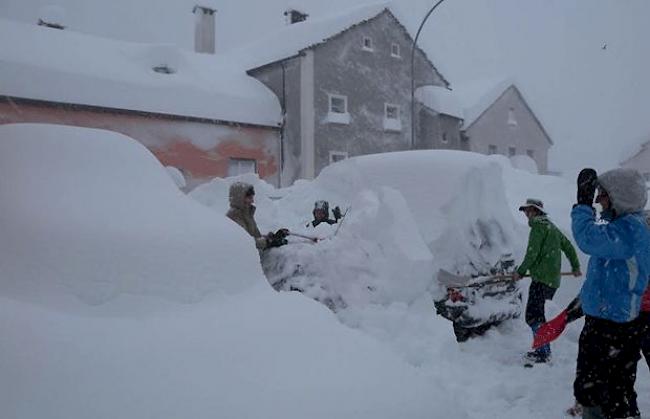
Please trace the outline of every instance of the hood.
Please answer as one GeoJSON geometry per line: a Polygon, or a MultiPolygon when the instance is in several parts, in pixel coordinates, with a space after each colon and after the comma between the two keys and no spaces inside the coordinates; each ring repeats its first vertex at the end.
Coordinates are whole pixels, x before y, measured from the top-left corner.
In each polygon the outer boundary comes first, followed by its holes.
{"type": "Polygon", "coordinates": [[[623,169],[621,168],[608,171],[598,177],[599,184],[608,194],[613,208],[619,216],[644,210],[647,200],[647,193],[646,184],[643,178],[638,171],[631,169],[623,169]]]}
{"type": "Polygon", "coordinates": [[[247,183],[243,182],[236,182],[231,185],[229,191],[229,198],[230,206],[235,208],[244,209],[246,208],[244,201],[244,199],[248,190],[253,189],[253,186],[247,183]]]}

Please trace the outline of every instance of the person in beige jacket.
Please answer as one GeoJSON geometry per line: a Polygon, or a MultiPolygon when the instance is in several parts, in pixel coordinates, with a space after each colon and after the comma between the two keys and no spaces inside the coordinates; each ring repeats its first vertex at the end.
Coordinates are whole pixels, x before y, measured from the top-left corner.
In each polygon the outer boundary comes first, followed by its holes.
{"type": "Polygon", "coordinates": [[[264,236],[260,233],[254,217],[256,208],[254,204],[254,198],[255,192],[253,186],[247,183],[241,182],[235,182],[230,186],[229,195],[230,208],[226,215],[231,219],[242,227],[255,241],[256,248],[261,251],[273,247],[278,247],[287,244],[286,236],[290,233],[287,229],[280,229],[275,233],[271,232],[264,236]]]}

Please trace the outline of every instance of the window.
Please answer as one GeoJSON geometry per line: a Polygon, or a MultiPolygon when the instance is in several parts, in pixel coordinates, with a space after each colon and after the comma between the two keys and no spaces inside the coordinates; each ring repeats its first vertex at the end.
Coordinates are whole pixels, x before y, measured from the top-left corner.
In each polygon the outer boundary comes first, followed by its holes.
{"type": "Polygon", "coordinates": [[[399,116],[400,111],[399,106],[390,104],[385,104],[385,118],[388,119],[399,120],[400,114],[399,116]]]}
{"type": "Polygon", "coordinates": [[[508,150],[508,155],[511,157],[516,155],[516,148],[514,147],[509,147],[508,150]]]}
{"type": "Polygon", "coordinates": [[[368,51],[373,51],[373,45],[372,40],[370,37],[364,36],[362,39],[362,49],[368,51]]]}
{"type": "Polygon", "coordinates": [[[228,172],[228,176],[236,176],[248,173],[257,173],[256,160],[252,159],[230,158],[229,161],[228,172]]]}
{"type": "Polygon", "coordinates": [[[400,107],[397,105],[385,103],[385,111],[383,123],[385,130],[401,131],[400,107]]]}
{"type": "Polygon", "coordinates": [[[326,118],[326,122],[335,123],[345,124],[349,124],[350,120],[350,116],[348,112],[347,105],[347,96],[333,94],[329,94],[328,97],[329,104],[327,117],[326,118]]]}
{"type": "Polygon", "coordinates": [[[514,108],[511,107],[508,112],[508,115],[507,124],[512,127],[516,127],[518,125],[517,121],[515,117],[515,112],[514,108]]]}
{"type": "Polygon", "coordinates": [[[400,45],[395,43],[392,43],[391,46],[391,56],[394,57],[399,58],[401,57],[400,52],[400,45]]]}
{"type": "Polygon", "coordinates": [[[534,150],[530,149],[529,148],[526,152],[526,153],[529,157],[534,159],[534,150]]]}
{"type": "Polygon", "coordinates": [[[342,114],[347,113],[347,97],[339,95],[329,95],[329,112],[333,113],[342,114]]]}
{"type": "Polygon", "coordinates": [[[329,158],[330,164],[343,160],[348,158],[348,152],[330,151],[329,154],[329,158]]]}
{"type": "Polygon", "coordinates": [[[447,133],[445,132],[442,133],[441,141],[442,143],[447,144],[449,141],[447,135],[447,133]]]}
{"type": "Polygon", "coordinates": [[[497,146],[495,145],[489,145],[488,148],[488,155],[498,154],[497,153],[497,146]]]}

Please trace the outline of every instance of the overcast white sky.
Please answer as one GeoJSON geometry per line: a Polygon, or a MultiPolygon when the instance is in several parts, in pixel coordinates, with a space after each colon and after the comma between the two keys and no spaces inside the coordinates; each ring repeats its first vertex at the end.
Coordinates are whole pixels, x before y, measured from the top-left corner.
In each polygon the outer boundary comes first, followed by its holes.
{"type": "MultiPolygon", "coordinates": [[[[611,168],[645,138],[650,139],[650,124],[648,116],[650,92],[650,26],[646,23],[650,13],[650,0],[446,0],[429,19],[421,36],[421,45],[452,85],[475,79],[514,76],[520,85],[527,100],[544,124],[555,143],[550,156],[550,169],[563,170],[570,176],[583,166],[593,166],[600,170],[611,168]]],[[[44,6],[57,5],[65,9],[65,23],[73,30],[130,41],[172,43],[191,49],[193,40],[193,0],[0,0],[0,16],[20,21],[35,22],[44,6]]],[[[369,0],[209,0],[198,3],[217,8],[217,49],[224,51],[260,37],[284,24],[283,10],[290,6],[303,10],[316,17],[377,1],[369,0]]],[[[396,14],[412,33],[435,0],[396,0],[393,4],[396,14]]]]}

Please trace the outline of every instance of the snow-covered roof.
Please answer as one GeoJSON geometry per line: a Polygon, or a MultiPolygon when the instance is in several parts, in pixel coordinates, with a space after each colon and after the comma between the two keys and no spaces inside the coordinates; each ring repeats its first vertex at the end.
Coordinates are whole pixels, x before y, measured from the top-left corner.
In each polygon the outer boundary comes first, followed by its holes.
{"type": "Polygon", "coordinates": [[[246,61],[247,69],[252,69],[290,57],[297,55],[300,51],[320,44],[332,37],[352,27],[369,20],[377,16],[389,8],[389,3],[377,3],[346,10],[345,12],[315,19],[309,18],[304,21],[288,25],[276,32],[268,34],[263,39],[256,41],[238,49],[233,55],[242,57],[238,61],[246,61]]]}
{"type": "Polygon", "coordinates": [[[453,95],[454,95],[463,108],[464,122],[463,128],[467,128],[475,122],[479,117],[486,110],[511,86],[516,84],[512,78],[499,78],[495,79],[488,79],[476,80],[464,83],[457,84],[452,86],[453,95]]]}
{"type": "Polygon", "coordinates": [[[650,140],[648,140],[646,136],[639,140],[626,144],[621,144],[620,160],[620,164],[624,165],[634,158],[636,157],[650,148],[650,140]]]}
{"type": "MultiPolygon", "coordinates": [[[[389,14],[403,29],[407,36],[412,36],[401,23],[393,12],[393,5],[389,2],[382,2],[350,9],[320,18],[309,18],[304,21],[289,25],[274,33],[266,35],[263,39],[249,44],[231,53],[236,61],[246,63],[246,68],[251,70],[295,56],[307,49],[313,48],[328,41],[338,35],[370,20],[385,12],[389,14]]],[[[444,82],[448,84],[447,80],[440,73],[433,64],[425,52],[418,48],[425,58],[444,82]]]]}
{"type": "Polygon", "coordinates": [[[278,126],[281,118],[281,110],[277,97],[260,82],[247,75],[241,63],[233,62],[231,57],[218,56],[185,51],[171,45],[130,43],[97,37],[65,30],[58,30],[0,19],[0,95],[31,99],[165,114],[267,126],[278,126]],[[168,74],[154,72],[153,67],[166,66],[174,73],[168,74]]]}
{"type": "Polygon", "coordinates": [[[553,142],[539,119],[526,102],[517,84],[513,78],[497,78],[495,79],[485,79],[466,82],[452,85],[451,91],[443,87],[437,86],[424,86],[416,89],[416,99],[426,106],[435,111],[463,119],[462,129],[466,130],[496,101],[511,87],[515,88],[537,122],[551,145],[553,142]]]}
{"type": "Polygon", "coordinates": [[[417,88],[415,92],[415,98],[425,106],[437,112],[455,117],[459,119],[464,119],[464,110],[454,92],[445,87],[441,86],[428,85],[417,88]]]}

